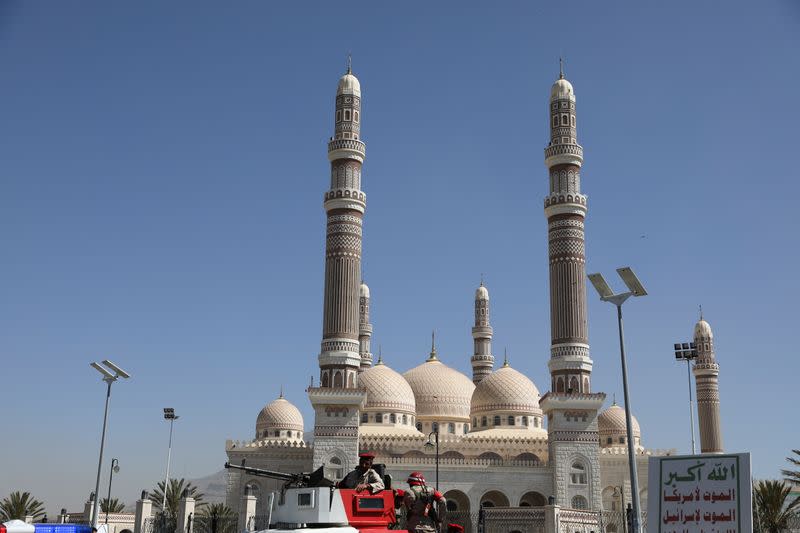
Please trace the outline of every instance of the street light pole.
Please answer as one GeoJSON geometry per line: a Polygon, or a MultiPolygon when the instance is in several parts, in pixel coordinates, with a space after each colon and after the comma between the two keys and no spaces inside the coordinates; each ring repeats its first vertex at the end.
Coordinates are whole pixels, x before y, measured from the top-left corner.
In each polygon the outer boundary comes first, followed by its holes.
{"type": "Polygon", "coordinates": [[[95,490],[95,500],[92,512],[91,521],[92,527],[96,528],[98,519],[99,507],[100,500],[99,495],[99,488],[101,473],[105,439],[108,417],[109,405],[112,383],[120,378],[128,379],[130,375],[112,362],[108,360],[103,360],[102,365],[96,362],[89,363],[94,368],[104,376],[103,381],[107,383],[107,392],[106,396],[103,423],[101,435],[101,439],[95,490]]]}
{"type": "Polygon", "coordinates": [[[689,396],[690,430],[691,428],[691,443],[692,455],[696,455],[695,434],[694,428],[692,390],[691,375],[691,361],[697,358],[696,346],[694,342],[689,343],[675,343],[674,346],[676,360],[685,360],[687,364],[687,373],[689,396]]]}
{"type": "Polygon", "coordinates": [[[425,447],[435,447],[435,489],[438,490],[439,480],[439,429],[438,424],[434,430],[428,436],[428,442],[425,443],[425,447]],[[431,442],[431,438],[435,436],[435,444],[431,442]]]}
{"type": "Polygon", "coordinates": [[[120,471],[119,463],[118,459],[114,458],[113,457],[111,465],[108,488],[107,505],[105,520],[105,524],[107,525],[109,516],[111,500],[111,490],[113,474],[120,471]]]}
{"type": "Polygon", "coordinates": [[[166,502],[169,479],[169,474],[171,455],[171,450],[173,430],[173,422],[179,418],[179,416],[175,415],[174,408],[164,408],[164,419],[169,420],[170,424],[167,464],[164,484],[162,506],[162,513],[166,511],[166,502]]]}
{"type": "Polygon", "coordinates": [[[617,269],[619,275],[630,291],[615,295],[601,274],[597,273],[588,276],[603,301],[609,302],[617,307],[617,312],[624,397],[627,439],[627,447],[632,495],[633,513],[630,533],[640,533],[640,512],[637,468],[635,458],[634,441],[632,427],[632,419],[627,374],[627,367],[625,351],[622,306],[626,300],[632,296],[636,297],[647,295],[646,291],[629,266],[617,269]]]}

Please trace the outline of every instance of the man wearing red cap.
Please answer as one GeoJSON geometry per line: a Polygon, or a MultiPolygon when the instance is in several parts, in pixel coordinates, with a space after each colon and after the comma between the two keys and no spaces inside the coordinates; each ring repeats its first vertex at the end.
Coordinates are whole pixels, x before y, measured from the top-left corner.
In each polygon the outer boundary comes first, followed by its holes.
{"type": "Polygon", "coordinates": [[[339,488],[352,489],[359,491],[369,490],[372,494],[385,489],[384,483],[376,471],[372,469],[372,465],[375,455],[369,452],[363,452],[359,454],[359,465],[352,471],[345,476],[338,484],[339,488]]]}
{"type": "Polygon", "coordinates": [[[411,490],[405,491],[403,503],[406,509],[406,528],[411,533],[433,533],[438,531],[443,518],[440,513],[444,513],[446,509],[446,500],[440,492],[426,485],[425,478],[421,472],[415,471],[410,474],[407,481],[411,490]]]}

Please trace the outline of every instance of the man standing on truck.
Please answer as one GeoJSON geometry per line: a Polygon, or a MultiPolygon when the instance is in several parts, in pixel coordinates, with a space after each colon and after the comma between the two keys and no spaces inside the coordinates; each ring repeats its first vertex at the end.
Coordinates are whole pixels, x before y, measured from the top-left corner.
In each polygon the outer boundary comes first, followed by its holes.
{"type": "Polygon", "coordinates": [[[370,452],[363,452],[359,454],[359,465],[339,482],[338,487],[346,489],[354,489],[360,491],[368,490],[372,493],[379,492],[385,488],[383,480],[372,467],[373,462],[375,455],[370,452]]]}
{"type": "Polygon", "coordinates": [[[443,517],[439,512],[444,513],[446,509],[446,500],[440,492],[426,485],[424,476],[421,472],[415,471],[410,474],[407,481],[411,490],[405,491],[403,503],[406,509],[406,522],[407,530],[411,533],[434,533],[439,530],[443,517]]]}

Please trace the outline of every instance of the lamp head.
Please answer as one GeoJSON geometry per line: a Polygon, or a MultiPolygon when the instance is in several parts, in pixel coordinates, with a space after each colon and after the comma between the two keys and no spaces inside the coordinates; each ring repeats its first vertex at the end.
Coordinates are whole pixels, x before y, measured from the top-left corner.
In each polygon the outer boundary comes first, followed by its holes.
{"type": "Polygon", "coordinates": [[[635,274],[630,267],[623,267],[616,270],[630,291],[633,296],[642,296],[647,295],[647,292],[635,274]]]}

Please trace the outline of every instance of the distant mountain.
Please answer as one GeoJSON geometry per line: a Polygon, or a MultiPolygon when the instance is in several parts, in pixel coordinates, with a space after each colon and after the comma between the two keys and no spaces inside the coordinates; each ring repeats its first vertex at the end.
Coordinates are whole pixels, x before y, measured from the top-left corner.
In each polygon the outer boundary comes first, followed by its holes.
{"type": "Polygon", "coordinates": [[[227,471],[224,469],[207,476],[189,480],[198,487],[198,491],[204,494],[204,501],[210,503],[224,503],[226,498],[227,478],[227,471]]]}

